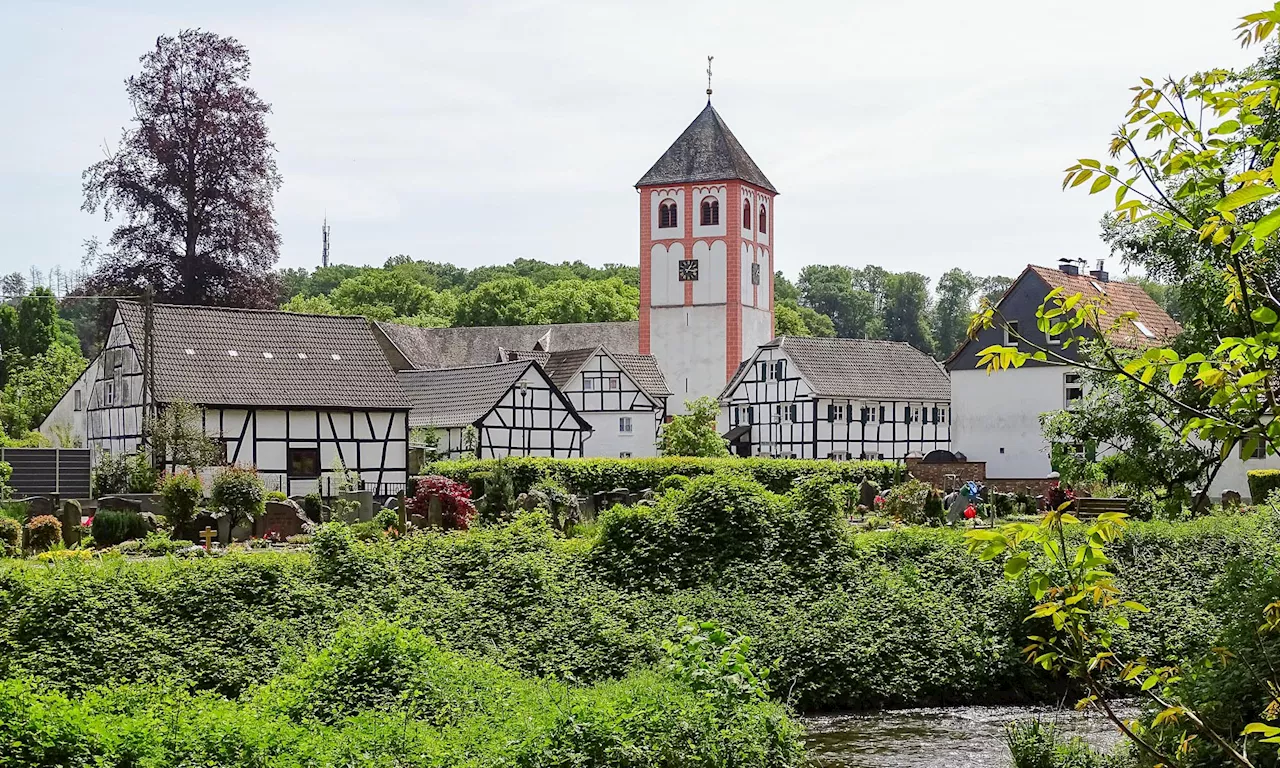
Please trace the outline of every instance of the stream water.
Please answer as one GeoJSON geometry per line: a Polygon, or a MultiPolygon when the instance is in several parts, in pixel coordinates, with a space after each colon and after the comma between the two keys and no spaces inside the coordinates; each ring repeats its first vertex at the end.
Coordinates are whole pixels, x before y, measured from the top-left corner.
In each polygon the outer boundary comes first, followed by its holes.
{"type": "Polygon", "coordinates": [[[1004,727],[1009,722],[1037,717],[1055,722],[1060,734],[1081,736],[1096,747],[1110,749],[1119,738],[1113,725],[1098,714],[1029,706],[997,707],[992,706],[913,709],[813,717],[806,719],[809,747],[818,765],[833,768],[1009,768],[1011,761],[1004,739],[1004,727]]]}

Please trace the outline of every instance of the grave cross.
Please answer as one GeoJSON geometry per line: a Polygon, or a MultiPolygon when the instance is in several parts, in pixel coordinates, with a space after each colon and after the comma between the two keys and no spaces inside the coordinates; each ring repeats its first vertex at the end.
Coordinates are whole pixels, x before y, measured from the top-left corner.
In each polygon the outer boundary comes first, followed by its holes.
{"type": "Polygon", "coordinates": [[[207,553],[211,550],[211,545],[212,539],[216,536],[216,532],[208,526],[200,533],[200,537],[204,540],[204,547],[207,553]]]}

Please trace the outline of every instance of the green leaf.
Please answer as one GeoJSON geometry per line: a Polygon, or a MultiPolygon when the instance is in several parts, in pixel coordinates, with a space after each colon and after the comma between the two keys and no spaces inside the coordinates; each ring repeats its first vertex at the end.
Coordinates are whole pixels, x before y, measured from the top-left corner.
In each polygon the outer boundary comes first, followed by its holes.
{"type": "Polygon", "coordinates": [[[1242,387],[1247,387],[1257,383],[1268,376],[1269,371],[1264,370],[1260,371],[1252,371],[1241,376],[1238,382],[1238,386],[1242,387]]]}
{"type": "Polygon", "coordinates": [[[1215,205],[1215,209],[1221,212],[1228,212],[1277,194],[1280,190],[1261,184],[1255,184],[1242,187],[1230,193],[1215,205]]]}
{"type": "Polygon", "coordinates": [[[1025,554],[1019,554],[1009,559],[1005,566],[1005,571],[1006,577],[1012,579],[1017,577],[1026,570],[1028,562],[1028,556],[1025,554]]]}
{"type": "Polygon", "coordinates": [[[1186,371],[1187,366],[1186,363],[1180,362],[1172,365],[1169,370],[1169,381],[1172,386],[1177,386],[1184,376],[1186,371]]]}
{"type": "Polygon", "coordinates": [[[1269,307],[1265,306],[1261,306],[1256,308],[1252,311],[1251,316],[1257,322],[1269,325],[1275,324],[1279,319],[1276,312],[1269,307]]]}
{"type": "Polygon", "coordinates": [[[1104,190],[1111,184],[1111,177],[1104,175],[1097,177],[1091,186],[1089,194],[1095,194],[1104,190]]]}
{"type": "Polygon", "coordinates": [[[1264,216],[1256,223],[1251,231],[1252,236],[1258,240],[1262,240],[1268,237],[1276,231],[1280,226],[1280,207],[1273,210],[1264,216]]]}
{"type": "Polygon", "coordinates": [[[1116,625],[1124,629],[1129,629],[1129,622],[1127,618],[1123,616],[1113,616],[1112,620],[1116,625]]]}

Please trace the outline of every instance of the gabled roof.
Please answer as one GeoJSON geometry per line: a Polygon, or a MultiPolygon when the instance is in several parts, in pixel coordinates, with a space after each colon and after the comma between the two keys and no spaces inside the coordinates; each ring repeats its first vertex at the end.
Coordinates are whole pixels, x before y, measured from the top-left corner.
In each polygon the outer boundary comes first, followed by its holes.
{"type": "Polygon", "coordinates": [[[645,186],[733,180],[742,180],[776,194],[778,192],[741,145],[709,101],[704,109],[640,180],[636,183],[637,187],[645,186]]]}
{"type": "Polygon", "coordinates": [[[1050,289],[1061,287],[1068,296],[1081,292],[1086,299],[1102,295],[1106,313],[1101,320],[1106,325],[1114,323],[1118,316],[1127,312],[1136,312],[1139,320],[1151,333],[1150,337],[1128,320],[1108,333],[1108,340],[1115,345],[1133,348],[1142,348],[1170,343],[1183,329],[1140,285],[1126,282],[1102,282],[1086,274],[1070,275],[1058,269],[1029,265],[1027,271],[1032,272],[1048,285],[1050,289]]]}
{"type": "Polygon", "coordinates": [[[535,350],[503,350],[504,360],[535,360],[541,364],[555,384],[563,390],[587,362],[599,352],[611,358],[642,392],[651,398],[665,398],[671,395],[655,356],[649,355],[616,353],[606,347],[601,346],[581,349],[550,352],[535,350]]]}
{"type": "Polygon", "coordinates": [[[473,424],[487,415],[511,387],[516,384],[531,368],[548,384],[585,430],[591,428],[581,418],[538,364],[532,359],[453,368],[412,370],[401,371],[398,375],[412,405],[409,420],[410,426],[460,427],[473,424]]]}
{"type": "MultiPolygon", "coordinates": [[[[818,397],[875,400],[914,400],[949,401],[951,396],[949,375],[936,360],[904,342],[856,339],[795,337],[783,336],[758,349],[780,348],[784,352],[818,397]]],[[[743,363],[721,395],[721,399],[730,395],[751,367],[743,363]]]]}
{"type": "MultiPolygon", "coordinates": [[[[313,315],[266,310],[158,304],[153,306],[154,396],[161,404],[181,400],[193,404],[293,408],[407,409],[410,403],[375,340],[367,319],[360,317],[313,315]]],[[[145,310],[138,302],[119,300],[117,309],[138,355],[143,354],[145,310]]]]}
{"type": "Polygon", "coordinates": [[[618,322],[478,327],[424,328],[381,322],[374,324],[378,333],[409,366],[420,369],[451,368],[490,363],[499,358],[500,350],[530,350],[541,347],[545,351],[578,349],[603,345],[612,351],[634,353],[639,351],[639,321],[618,322]]]}

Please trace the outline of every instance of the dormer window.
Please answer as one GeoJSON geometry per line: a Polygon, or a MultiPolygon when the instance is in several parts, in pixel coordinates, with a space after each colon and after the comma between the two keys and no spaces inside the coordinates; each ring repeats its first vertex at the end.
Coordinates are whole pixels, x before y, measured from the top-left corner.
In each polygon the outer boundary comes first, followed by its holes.
{"type": "Polygon", "coordinates": [[[766,209],[762,204],[758,218],[758,231],[762,234],[767,234],[768,231],[767,226],[767,213],[766,209]]]}
{"type": "Polygon", "coordinates": [[[718,200],[714,198],[705,198],[701,204],[701,226],[714,226],[719,224],[719,209],[718,200]]]}
{"type": "Polygon", "coordinates": [[[751,229],[751,206],[749,202],[745,202],[743,208],[743,221],[742,226],[747,229],[751,229]]]}

